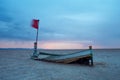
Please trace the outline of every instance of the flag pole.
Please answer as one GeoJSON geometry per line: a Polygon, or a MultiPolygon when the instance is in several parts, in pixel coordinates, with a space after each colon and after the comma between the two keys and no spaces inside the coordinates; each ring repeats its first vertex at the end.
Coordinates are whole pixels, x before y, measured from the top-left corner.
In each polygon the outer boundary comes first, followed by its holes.
{"type": "Polygon", "coordinates": [[[37,30],[36,39],[36,45],[38,42],[38,31],[39,27],[37,30]]]}
{"type": "Polygon", "coordinates": [[[38,38],[39,26],[39,19],[38,22],[38,27],[36,37],[36,50],[37,48],[38,44],[37,46],[38,42],[38,38]]]}
{"type": "Polygon", "coordinates": [[[36,37],[35,48],[35,52],[37,57],[38,56],[37,52],[38,44],[38,37],[39,25],[39,19],[38,21],[38,25],[36,37]]]}
{"type": "MultiPolygon", "coordinates": [[[[38,58],[38,56],[39,54],[37,53],[37,44],[38,44],[38,31],[39,31],[39,20],[38,19],[37,28],[36,25],[32,26],[37,29],[37,33],[36,33],[36,41],[34,42],[34,52],[33,52],[33,56],[32,57],[34,59],[38,58]]],[[[35,23],[34,24],[35,24],[35,23]]]]}

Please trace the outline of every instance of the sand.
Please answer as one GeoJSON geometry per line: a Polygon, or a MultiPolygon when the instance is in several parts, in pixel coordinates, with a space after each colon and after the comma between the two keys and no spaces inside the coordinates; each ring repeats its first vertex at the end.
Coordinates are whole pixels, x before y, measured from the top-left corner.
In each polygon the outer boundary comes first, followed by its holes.
{"type": "MultiPolygon", "coordinates": [[[[0,80],[120,80],[120,50],[116,50],[118,49],[114,50],[94,50],[94,65],[93,67],[77,64],[68,64],[54,63],[39,61],[37,61],[30,59],[30,55],[32,55],[33,50],[0,50],[0,80]]],[[[56,50],[48,50],[45,52],[62,53],[71,53],[77,51],[75,50],[64,50],[60,51],[56,50]]]]}

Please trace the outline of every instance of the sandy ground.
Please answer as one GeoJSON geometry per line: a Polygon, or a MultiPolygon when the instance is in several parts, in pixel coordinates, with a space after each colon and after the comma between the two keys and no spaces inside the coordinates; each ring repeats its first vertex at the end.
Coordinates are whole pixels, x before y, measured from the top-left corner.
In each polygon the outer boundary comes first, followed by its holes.
{"type": "MultiPolygon", "coordinates": [[[[30,59],[30,55],[32,55],[32,50],[0,50],[0,80],[120,80],[120,50],[94,50],[94,67],[86,66],[78,64],[64,64],[54,63],[39,61],[37,61],[30,59]]],[[[74,51],[49,51],[49,50],[46,52],[61,53],[67,53],[76,52],[74,51]]]]}

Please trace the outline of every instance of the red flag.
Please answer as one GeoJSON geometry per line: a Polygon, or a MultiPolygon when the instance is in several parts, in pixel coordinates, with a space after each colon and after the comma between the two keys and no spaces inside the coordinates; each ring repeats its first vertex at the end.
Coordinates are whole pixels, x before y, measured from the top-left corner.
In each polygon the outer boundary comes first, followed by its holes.
{"type": "Polygon", "coordinates": [[[32,23],[32,27],[38,29],[39,27],[38,22],[39,24],[39,20],[33,19],[32,23]]]}

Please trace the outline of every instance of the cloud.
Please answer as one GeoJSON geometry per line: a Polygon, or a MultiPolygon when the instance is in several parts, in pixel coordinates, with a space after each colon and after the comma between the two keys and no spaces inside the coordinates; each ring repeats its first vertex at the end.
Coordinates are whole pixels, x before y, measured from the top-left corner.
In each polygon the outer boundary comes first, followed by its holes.
{"type": "MultiPolygon", "coordinates": [[[[30,0],[32,1],[26,0],[19,1],[15,0],[1,0],[0,3],[1,3],[0,8],[1,13],[0,14],[0,39],[3,40],[13,40],[30,41],[34,41],[36,36],[36,30],[32,28],[30,24],[32,19],[35,18],[40,19],[40,22],[39,27],[40,25],[39,34],[39,41],[47,41],[43,43],[45,44],[49,41],[58,41],[59,44],[59,41],[73,41],[71,44],[75,43],[76,44],[74,41],[92,41],[92,43],[88,43],[91,44],[98,46],[107,47],[119,47],[120,35],[119,27],[120,25],[119,20],[120,22],[120,11],[119,0],[90,0],[92,1],[84,0],[86,1],[80,0],[68,0],[70,1],[64,0],[59,0],[61,1],[55,0],[30,0]]],[[[85,43],[83,44],[88,44],[87,42],[83,42],[85,43]]]]}

